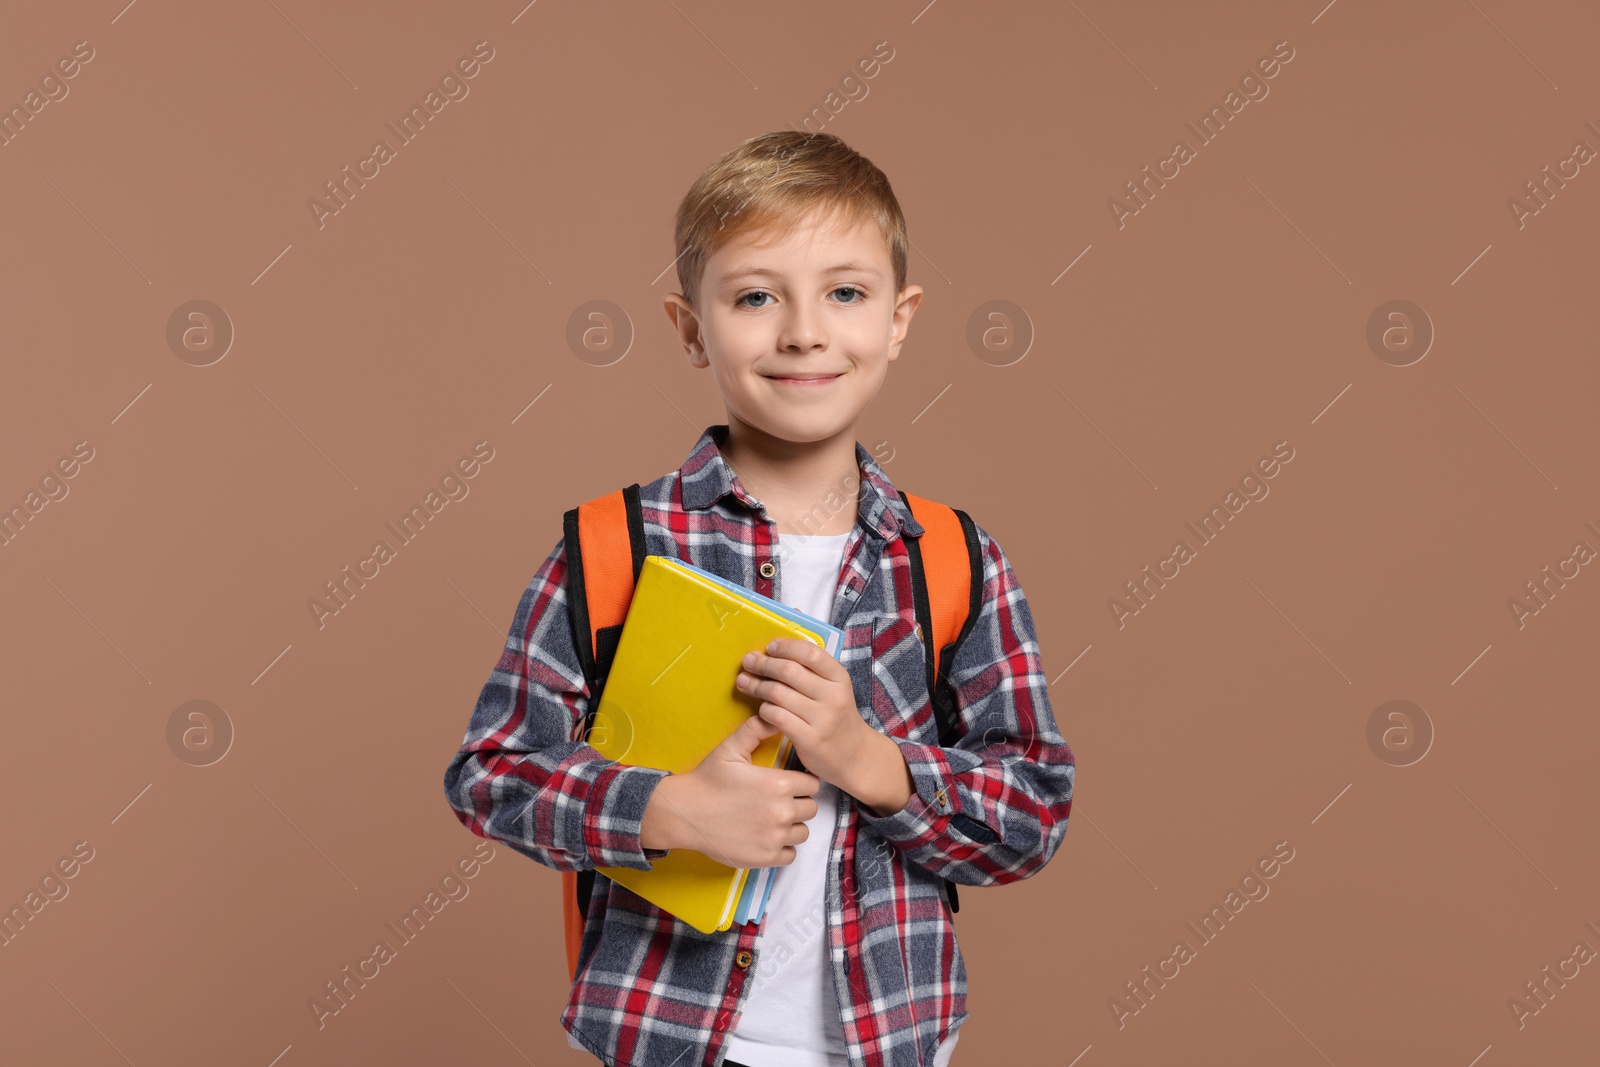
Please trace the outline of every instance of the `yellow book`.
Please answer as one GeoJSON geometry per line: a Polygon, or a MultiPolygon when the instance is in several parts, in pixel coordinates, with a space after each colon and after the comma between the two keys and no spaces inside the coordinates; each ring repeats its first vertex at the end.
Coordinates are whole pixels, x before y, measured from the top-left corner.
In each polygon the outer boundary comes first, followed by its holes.
{"type": "MultiPolygon", "coordinates": [[[[808,639],[833,654],[843,636],[839,630],[693,565],[664,556],[645,557],[588,740],[606,759],[681,773],[692,770],[714,748],[755,712],[760,702],[734,687],[742,657],[778,638],[808,639]]],[[[597,871],[704,933],[730,929],[749,870],[728,866],[692,848],[676,848],[646,870],[618,867],[597,867],[597,871]]],[[[752,753],[751,763],[770,768],[786,764],[792,745],[781,732],[763,740],[752,753]]]]}

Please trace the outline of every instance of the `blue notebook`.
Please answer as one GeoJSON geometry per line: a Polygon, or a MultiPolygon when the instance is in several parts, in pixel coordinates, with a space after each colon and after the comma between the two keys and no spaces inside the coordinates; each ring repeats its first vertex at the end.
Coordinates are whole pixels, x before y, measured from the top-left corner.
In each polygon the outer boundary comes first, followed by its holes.
{"type": "MultiPolygon", "coordinates": [[[[735,910],[734,924],[758,923],[764,915],[778,868],[752,869],[747,877],[735,910]]],[[[789,761],[784,765],[789,769],[799,769],[800,760],[791,747],[789,761]]]]}

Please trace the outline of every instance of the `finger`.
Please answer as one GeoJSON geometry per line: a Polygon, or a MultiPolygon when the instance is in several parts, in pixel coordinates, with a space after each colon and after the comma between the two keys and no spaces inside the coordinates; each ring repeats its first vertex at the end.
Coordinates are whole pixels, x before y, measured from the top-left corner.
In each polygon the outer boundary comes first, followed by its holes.
{"type": "Polygon", "coordinates": [[[748,761],[762,741],[778,732],[779,728],[758,715],[752,715],[730,734],[727,743],[732,747],[734,755],[748,761]]]}
{"type": "Polygon", "coordinates": [[[794,662],[811,669],[819,668],[821,659],[830,658],[819,646],[809,641],[792,639],[773,639],[757,656],[764,654],[768,658],[794,662]]]}
{"type": "Polygon", "coordinates": [[[821,788],[821,781],[816,775],[801,771],[784,771],[785,777],[783,785],[795,796],[812,797],[821,788]]]}
{"type": "Polygon", "coordinates": [[[768,738],[781,731],[778,726],[758,714],[750,716],[742,725],[752,732],[760,741],[768,738]]]}
{"type": "Polygon", "coordinates": [[[769,642],[762,651],[769,655],[780,655],[786,658],[798,658],[803,655],[806,649],[815,649],[819,647],[809,641],[793,638],[779,638],[769,642]]]}
{"type": "MultiPolygon", "coordinates": [[[[758,683],[763,679],[780,683],[812,700],[820,700],[829,681],[817,674],[804,663],[784,658],[755,654],[755,665],[751,668],[747,668],[745,674],[753,677],[758,683]]],[[[758,695],[766,696],[765,690],[748,690],[758,695]]]]}
{"type": "Polygon", "coordinates": [[[768,644],[766,652],[767,657],[799,663],[810,672],[825,678],[849,680],[849,673],[835,657],[813,642],[797,639],[778,639],[768,644]]]}
{"type": "Polygon", "coordinates": [[[735,686],[739,691],[754,695],[763,695],[762,691],[754,687],[763,679],[782,681],[798,689],[802,678],[808,672],[803,666],[791,660],[766,654],[760,651],[751,651],[742,658],[740,664],[741,669],[735,679],[735,686]]]}
{"type": "Polygon", "coordinates": [[[762,702],[757,709],[757,716],[792,738],[799,734],[805,734],[809,729],[809,723],[791,710],[773,702],[762,702]]]}
{"type": "MultiPolygon", "coordinates": [[[[742,686],[742,691],[749,695],[781,706],[809,722],[826,693],[820,692],[812,693],[803,688],[792,685],[788,681],[767,677],[751,677],[742,686]]],[[[819,689],[826,684],[812,675],[811,686],[819,689]]]]}

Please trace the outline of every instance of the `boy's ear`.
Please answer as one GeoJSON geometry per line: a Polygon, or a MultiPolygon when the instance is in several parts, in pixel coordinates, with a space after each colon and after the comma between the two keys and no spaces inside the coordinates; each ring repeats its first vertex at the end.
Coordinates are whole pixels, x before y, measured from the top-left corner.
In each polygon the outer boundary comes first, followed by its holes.
{"type": "Polygon", "coordinates": [[[664,300],[664,308],[675,329],[692,365],[702,369],[709,366],[700,332],[699,318],[690,303],[681,293],[669,293],[664,300]]]}
{"type": "Polygon", "coordinates": [[[909,328],[910,321],[919,306],[923,293],[922,286],[909,285],[901,292],[890,323],[889,332],[889,345],[887,359],[891,362],[897,359],[909,328]]]}

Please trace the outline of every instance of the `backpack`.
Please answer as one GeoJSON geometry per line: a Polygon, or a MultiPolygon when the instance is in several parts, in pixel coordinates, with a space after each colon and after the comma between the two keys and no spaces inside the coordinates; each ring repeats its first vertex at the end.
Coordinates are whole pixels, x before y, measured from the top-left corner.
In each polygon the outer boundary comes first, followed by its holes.
{"type": "MultiPolygon", "coordinates": [[[[590,695],[580,738],[588,737],[615,654],[634,587],[647,555],[638,482],[568,510],[564,516],[566,595],[575,647],[590,695]]],[[[916,616],[926,650],[928,685],[942,746],[953,746],[962,733],[955,691],[948,674],[959,643],[968,636],[981,609],[983,587],[979,540],[973,522],[965,512],[902,491],[899,495],[924,529],[922,536],[906,536],[916,616]]],[[[576,980],[579,953],[595,871],[562,872],[566,951],[571,979],[576,980]]],[[[951,913],[960,910],[955,883],[944,880],[951,913]]]]}

